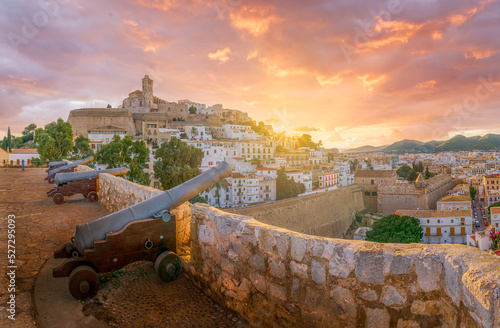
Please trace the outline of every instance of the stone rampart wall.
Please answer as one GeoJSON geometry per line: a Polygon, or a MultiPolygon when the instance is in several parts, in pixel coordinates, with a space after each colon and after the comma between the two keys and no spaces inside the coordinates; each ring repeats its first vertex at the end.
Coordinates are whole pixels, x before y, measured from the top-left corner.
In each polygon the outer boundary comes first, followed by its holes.
{"type": "Polygon", "coordinates": [[[237,312],[255,327],[438,327],[500,327],[500,259],[478,249],[461,245],[386,244],[315,237],[264,224],[249,217],[220,211],[204,204],[196,204],[191,207],[192,214],[191,233],[191,258],[185,264],[186,272],[208,295],[237,312]]]}
{"type": "Polygon", "coordinates": [[[340,237],[354,220],[354,215],[356,211],[362,211],[364,208],[362,188],[358,186],[350,186],[335,190],[314,195],[283,200],[271,204],[242,209],[235,211],[238,214],[250,216],[263,223],[270,224],[294,231],[318,236],[331,237],[340,237]]]}
{"type": "Polygon", "coordinates": [[[94,171],[94,169],[89,167],[85,165],[78,165],[76,169],[77,172],[90,171],[94,171]]]}
{"type": "MultiPolygon", "coordinates": [[[[104,173],[99,174],[99,189],[98,194],[100,204],[110,211],[115,212],[153,197],[161,193],[161,190],[137,184],[119,177],[104,173]]],[[[187,201],[171,211],[171,214],[175,215],[176,221],[176,236],[178,253],[184,254],[189,245],[190,231],[190,224],[191,216],[190,205],[187,201]]]]}

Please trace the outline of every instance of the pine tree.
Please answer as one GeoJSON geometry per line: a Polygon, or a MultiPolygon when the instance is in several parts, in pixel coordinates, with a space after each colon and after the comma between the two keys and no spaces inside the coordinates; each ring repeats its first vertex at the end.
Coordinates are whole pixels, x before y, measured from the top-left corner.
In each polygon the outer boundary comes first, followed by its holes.
{"type": "Polygon", "coordinates": [[[7,139],[6,146],[6,151],[9,152],[11,148],[11,142],[12,138],[10,130],[10,127],[8,127],[7,139]]]}

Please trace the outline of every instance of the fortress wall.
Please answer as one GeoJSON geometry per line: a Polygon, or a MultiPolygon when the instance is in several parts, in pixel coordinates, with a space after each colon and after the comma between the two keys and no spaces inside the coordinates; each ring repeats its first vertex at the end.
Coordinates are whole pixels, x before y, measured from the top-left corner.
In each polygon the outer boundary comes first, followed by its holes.
{"type": "MultiPolygon", "coordinates": [[[[115,212],[153,197],[163,192],[158,189],[137,184],[119,177],[104,173],[99,174],[99,175],[99,190],[98,192],[100,204],[110,211],[115,212]]],[[[175,215],[176,223],[176,235],[178,251],[189,247],[191,211],[189,202],[185,202],[170,212],[175,215]]]]}
{"type": "Polygon", "coordinates": [[[111,109],[103,108],[101,109],[90,108],[86,109],[76,109],[69,112],[68,123],[72,126],[73,134],[76,135],[82,135],[88,139],[88,130],[98,127],[110,125],[125,129],[129,135],[135,135],[135,128],[131,113],[124,109],[111,109]]]}
{"type": "Polygon", "coordinates": [[[191,207],[192,214],[191,233],[191,257],[183,263],[189,277],[212,298],[234,310],[254,327],[450,327],[500,327],[500,258],[472,247],[460,245],[386,244],[316,237],[264,224],[246,216],[223,212],[204,204],[196,204],[191,207]]]}
{"type": "Polygon", "coordinates": [[[250,216],[263,223],[270,224],[294,231],[318,236],[331,237],[340,237],[354,220],[356,211],[362,211],[364,207],[362,191],[361,187],[357,186],[350,186],[335,190],[314,195],[283,200],[271,204],[236,210],[235,213],[243,215],[250,216]]]}

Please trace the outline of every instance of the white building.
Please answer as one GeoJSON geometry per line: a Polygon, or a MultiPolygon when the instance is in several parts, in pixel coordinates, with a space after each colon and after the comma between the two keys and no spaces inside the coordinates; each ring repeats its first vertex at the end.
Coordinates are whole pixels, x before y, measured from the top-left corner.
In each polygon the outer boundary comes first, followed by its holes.
{"type": "Polygon", "coordinates": [[[471,234],[467,235],[467,245],[470,246],[479,248],[480,250],[487,251],[491,248],[491,244],[490,235],[491,232],[495,233],[496,229],[497,230],[495,226],[489,226],[488,228],[483,231],[478,231],[478,230],[473,234],[471,234]]]}
{"type": "Polygon", "coordinates": [[[190,101],[191,100],[184,99],[186,100],[180,100],[179,99],[178,104],[186,104],[188,109],[192,107],[195,107],[196,109],[196,113],[198,114],[203,112],[206,108],[206,104],[202,104],[190,101]]]}
{"type": "Polygon", "coordinates": [[[260,201],[259,184],[259,177],[252,175],[245,175],[238,173],[233,173],[232,177],[228,178],[232,186],[232,201],[233,205],[246,205],[256,203],[260,201]]]}
{"type": "Polygon", "coordinates": [[[174,137],[180,140],[181,139],[180,134],[181,136],[181,131],[177,129],[162,128],[158,128],[159,133],[162,134],[166,134],[170,133],[170,136],[173,137],[174,137]]]}
{"type": "Polygon", "coordinates": [[[261,168],[256,168],[256,170],[255,174],[261,176],[266,177],[270,177],[274,179],[278,178],[277,177],[277,171],[279,171],[275,168],[263,167],[259,167],[261,168]]]}
{"type": "Polygon", "coordinates": [[[31,164],[32,159],[35,158],[39,159],[40,155],[38,154],[37,149],[12,149],[10,153],[8,153],[8,160],[10,165],[13,166],[21,166],[24,160],[24,165],[26,166],[30,166],[31,164]]]}
{"type": "Polygon", "coordinates": [[[500,207],[492,207],[490,208],[491,216],[491,225],[496,225],[498,229],[499,227],[500,229],[500,207]]]}
{"type": "Polygon", "coordinates": [[[432,244],[450,243],[457,244],[466,243],[467,235],[472,233],[472,212],[470,208],[467,210],[434,210],[399,210],[395,213],[402,216],[404,215],[411,216],[419,219],[424,235],[422,241],[423,243],[432,244]]]}
{"type": "Polygon", "coordinates": [[[275,178],[267,177],[259,177],[259,198],[260,202],[275,201],[276,199],[276,180],[275,178]]]}
{"type": "Polygon", "coordinates": [[[112,126],[104,126],[88,130],[88,137],[90,146],[92,150],[96,151],[102,147],[102,146],[110,143],[115,135],[118,135],[122,140],[126,135],[127,131],[121,128],[112,126]]]}
{"type": "Polygon", "coordinates": [[[328,171],[322,171],[318,176],[319,184],[319,188],[327,188],[333,186],[337,186],[338,182],[338,177],[339,173],[338,172],[328,171]]]}
{"type": "Polygon", "coordinates": [[[198,140],[205,141],[212,140],[212,136],[209,127],[207,127],[200,125],[196,125],[192,126],[184,126],[184,131],[189,139],[194,140],[198,140]]]}
{"type": "Polygon", "coordinates": [[[455,196],[451,195],[453,196],[446,196],[442,198],[438,201],[436,206],[437,210],[445,211],[460,210],[470,210],[471,208],[471,199],[469,195],[459,195],[455,196]]]}
{"type": "Polygon", "coordinates": [[[239,156],[247,159],[248,160],[254,159],[254,158],[263,160],[265,159],[269,159],[273,158],[274,154],[274,148],[269,144],[265,142],[261,141],[243,141],[238,143],[239,156]]]}
{"type": "Polygon", "coordinates": [[[242,125],[228,124],[222,125],[223,129],[224,128],[226,138],[232,139],[245,140],[256,140],[260,137],[259,136],[256,132],[252,130],[250,126],[242,125]]]}

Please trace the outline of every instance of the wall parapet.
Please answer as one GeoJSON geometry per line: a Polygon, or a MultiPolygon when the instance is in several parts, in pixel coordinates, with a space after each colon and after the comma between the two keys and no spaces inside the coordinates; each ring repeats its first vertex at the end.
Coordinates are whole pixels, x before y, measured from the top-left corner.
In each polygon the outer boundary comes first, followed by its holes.
{"type": "MultiPolygon", "coordinates": [[[[98,192],[100,204],[111,212],[115,212],[143,201],[153,197],[163,192],[158,189],[141,185],[113,175],[105,173],[99,173],[99,188],[98,192]]],[[[189,252],[190,234],[190,226],[191,214],[189,202],[186,202],[171,210],[171,214],[175,215],[176,223],[176,231],[177,251],[180,256],[189,252]]]]}
{"type": "Polygon", "coordinates": [[[192,214],[191,229],[191,258],[185,265],[189,276],[210,296],[237,312],[254,326],[333,327],[423,327],[427,326],[468,327],[500,327],[500,258],[464,245],[385,244],[318,237],[303,234],[261,223],[247,216],[223,212],[203,204],[196,204],[191,207],[192,214]]]}

